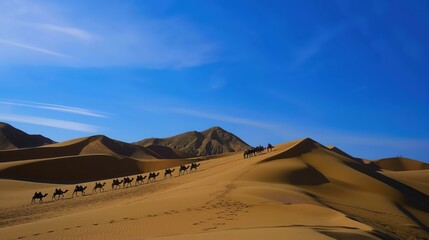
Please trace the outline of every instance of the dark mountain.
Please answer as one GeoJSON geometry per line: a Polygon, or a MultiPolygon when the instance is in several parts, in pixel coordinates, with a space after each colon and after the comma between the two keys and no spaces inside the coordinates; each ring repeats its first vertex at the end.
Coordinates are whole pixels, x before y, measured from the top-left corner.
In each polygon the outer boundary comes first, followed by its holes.
{"type": "Polygon", "coordinates": [[[242,151],[251,147],[242,140],[233,134],[219,127],[213,127],[202,132],[192,131],[166,138],[153,138],[145,139],[135,143],[137,145],[144,146],[159,145],[169,147],[175,150],[178,150],[185,153],[197,156],[202,156],[242,151]]]}
{"type": "Polygon", "coordinates": [[[4,123],[0,123],[0,150],[11,150],[15,149],[24,148],[36,147],[48,144],[54,143],[54,141],[41,135],[31,135],[24,132],[8,124],[4,123]]]}

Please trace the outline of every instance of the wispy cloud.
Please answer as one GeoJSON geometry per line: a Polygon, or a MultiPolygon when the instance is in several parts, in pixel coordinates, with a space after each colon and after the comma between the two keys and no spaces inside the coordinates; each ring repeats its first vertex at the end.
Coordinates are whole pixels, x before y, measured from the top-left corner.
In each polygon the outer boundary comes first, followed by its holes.
{"type": "Polygon", "coordinates": [[[144,8],[144,4],[127,3],[120,6],[128,6],[124,8],[117,8],[112,4],[102,9],[96,14],[90,13],[77,4],[71,2],[67,4],[58,4],[54,2],[40,2],[21,0],[23,1],[0,1],[0,44],[0,51],[7,54],[0,54],[0,64],[37,64],[62,65],[80,67],[135,66],[156,69],[183,69],[203,65],[217,61],[220,47],[214,39],[207,36],[204,30],[183,17],[169,15],[158,18],[143,14],[136,16],[128,9],[144,8]],[[52,56],[63,57],[62,61],[45,56],[52,56]],[[44,56],[34,53],[44,53],[44,56]],[[79,15],[79,22],[75,19],[79,15]],[[114,14],[115,18],[110,17],[114,14]]]}
{"type": "Polygon", "coordinates": [[[90,109],[74,107],[61,105],[45,103],[34,102],[22,101],[17,102],[13,101],[0,101],[0,104],[19,106],[34,108],[44,109],[56,111],[65,112],[74,114],[83,115],[94,117],[99,117],[101,118],[106,117],[106,113],[101,113],[90,109]]]}
{"type": "Polygon", "coordinates": [[[70,58],[72,57],[58,52],[57,52],[43,48],[38,47],[30,45],[17,42],[4,39],[0,39],[0,43],[3,44],[20,48],[22,48],[37,52],[53,56],[65,58],[70,58]]]}
{"type": "Polygon", "coordinates": [[[299,67],[321,52],[323,50],[323,46],[332,40],[336,37],[347,28],[347,24],[343,22],[336,25],[323,29],[311,39],[307,43],[304,47],[298,48],[295,58],[290,67],[291,69],[295,69],[299,67]]]}
{"type": "Polygon", "coordinates": [[[275,125],[270,123],[259,121],[251,119],[237,117],[224,115],[220,114],[216,114],[189,109],[181,108],[172,108],[168,111],[175,113],[191,116],[202,118],[210,119],[219,121],[245,125],[255,127],[266,129],[274,129],[279,127],[275,125]]]}
{"type": "Polygon", "coordinates": [[[74,27],[70,27],[53,24],[47,23],[29,23],[27,22],[22,24],[29,27],[60,33],[79,39],[84,40],[91,40],[97,38],[94,34],[82,29],[74,27]]]}
{"type": "Polygon", "coordinates": [[[46,126],[50,127],[70,130],[82,132],[86,132],[93,133],[99,131],[98,127],[91,125],[77,122],[61,120],[57,119],[32,116],[25,115],[5,114],[0,114],[0,120],[5,121],[18,122],[36,125],[46,126]]]}

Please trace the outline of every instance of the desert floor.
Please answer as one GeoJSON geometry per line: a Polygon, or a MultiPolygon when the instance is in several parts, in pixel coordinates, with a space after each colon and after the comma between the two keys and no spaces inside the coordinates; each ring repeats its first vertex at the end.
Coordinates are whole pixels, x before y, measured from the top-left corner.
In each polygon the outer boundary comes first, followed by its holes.
{"type": "MultiPolygon", "coordinates": [[[[123,189],[111,190],[111,179],[99,180],[107,183],[104,192],[91,193],[94,182],[80,183],[87,186],[86,196],[71,197],[75,184],[58,184],[0,179],[0,239],[221,239],[420,239],[428,239],[429,209],[429,170],[404,172],[372,171],[361,163],[332,151],[308,138],[275,146],[274,151],[243,159],[242,153],[229,154],[202,161],[197,171],[179,176],[177,167],[172,177],[164,178],[164,173],[161,169],[156,182],[136,185],[123,189]],[[42,203],[31,204],[31,198],[36,190],[49,194],[42,203]],[[52,192],[58,187],[69,190],[61,200],[52,200],[52,192]]],[[[19,161],[0,163],[0,169],[20,164],[19,161]]],[[[179,160],[150,160],[168,162],[168,166],[181,165],[179,160]]]]}

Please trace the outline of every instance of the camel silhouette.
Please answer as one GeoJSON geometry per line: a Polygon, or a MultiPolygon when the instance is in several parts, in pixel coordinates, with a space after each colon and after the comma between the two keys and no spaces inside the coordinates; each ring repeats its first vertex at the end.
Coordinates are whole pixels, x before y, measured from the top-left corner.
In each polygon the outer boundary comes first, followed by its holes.
{"type": "Polygon", "coordinates": [[[144,183],[144,178],[145,180],[147,176],[145,175],[146,176],[138,175],[136,178],[136,180],[135,185],[144,183]]]}
{"type": "Polygon", "coordinates": [[[190,166],[180,165],[179,176],[186,173],[190,166]]]}
{"type": "Polygon", "coordinates": [[[31,204],[32,202],[32,204],[35,203],[36,198],[37,199],[39,199],[39,203],[43,203],[43,198],[47,196],[48,194],[49,193],[45,193],[44,195],[40,192],[35,192],[34,196],[32,198],[31,204]]]}
{"type": "Polygon", "coordinates": [[[274,147],[274,146],[269,143],[268,144],[268,145],[266,149],[267,149],[267,152],[272,151],[274,147]]]}
{"type": "Polygon", "coordinates": [[[172,169],[165,169],[164,178],[164,180],[167,176],[168,175],[171,177],[173,177],[172,174],[175,170],[175,169],[170,170],[172,169]]]}
{"type": "Polygon", "coordinates": [[[134,178],[129,179],[131,178],[127,177],[125,177],[123,180],[123,186],[124,188],[132,185],[130,184],[133,182],[134,178]]]}
{"type": "Polygon", "coordinates": [[[78,196],[78,192],[81,192],[83,197],[85,194],[85,190],[87,187],[86,185],[85,187],[81,185],[76,185],[76,186],[72,194],[72,198],[73,197],[75,193],[77,197],[78,196]]]}
{"type": "Polygon", "coordinates": [[[104,187],[106,184],[106,183],[105,181],[102,185],[101,181],[100,183],[96,182],[94,187],[92,191],[93,192],[95,191],[96,194],[98,188],[99,190],[100,188],[99,192],[104,191],[104,187]]]}
{"type": "Polygon", "coordinates": [[[53,194],[52,199],[55,199],[59,200],[62,195],[62,198],[64,198],[64,193],[67,193],[68,191],[69,190],[62,191],[60,187],[59,189],[55,189],[55,192],[53,194]],[[58,194],[58,199],[56,197],[58,194]]]}
{"type": "Polygon", "coordinates": [[[121,187],[121,182],[122,184],[123,180],[114,179],[112,183],[112,190],[114,190],[121,187]]]}
{"type": "Polygon", "coordinates": [[[152,182],[156,181],[156,177],[161,173],[157,173],[151,172],[150,174],[149,172],[148,182],[152,182]]]}
{"type": "Polygon", "coordinates": [[[199,164],[195,163],[192,163],[191,165],[190,172],[194,170],[195,172],[197,169],[200,165],[201,164],[197,163],[199,164]]]}

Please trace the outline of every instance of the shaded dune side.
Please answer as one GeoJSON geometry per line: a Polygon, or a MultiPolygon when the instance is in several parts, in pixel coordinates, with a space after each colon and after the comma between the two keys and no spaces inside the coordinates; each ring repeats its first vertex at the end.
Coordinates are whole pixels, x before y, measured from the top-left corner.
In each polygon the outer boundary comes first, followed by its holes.
{"type": "Polygon", "coordinates": [[[176,159],[181,158],[185,158],[196,157],[193,155],[189,154],[176,150],[172,149],[172,148],[160,145],[150,145],[145,148],[155,153],[161,157],[158,158],[176,159]]]}
{"type": "Polygon", "coordinates": [[[38,182],[61,183],[73,183],[97,180],[102,179],[118,177],[126,175],[140,173],[143,168],[139,162],[139,161],[127,158],[119,158],[114,156],[104,155],[88,155],[86,156],[75,156],[41,160],[18,165],[7,168],[0,171],[0,178],[22,180],[38,182]]]}
{"type": "Polygon", "coordinates": [[[28,161],[6,168],[0,170],[0,178],[9,179],[29,181],[34,182],[57,183],[75,183],[84,182],[121,177],[154,171],[158,171],[164,169],[178,166],[182,164],[188,164],[196,160],[139,160],[121,156],[101,155],[83,155],[81,156],[74,156],[28,161]]]}

